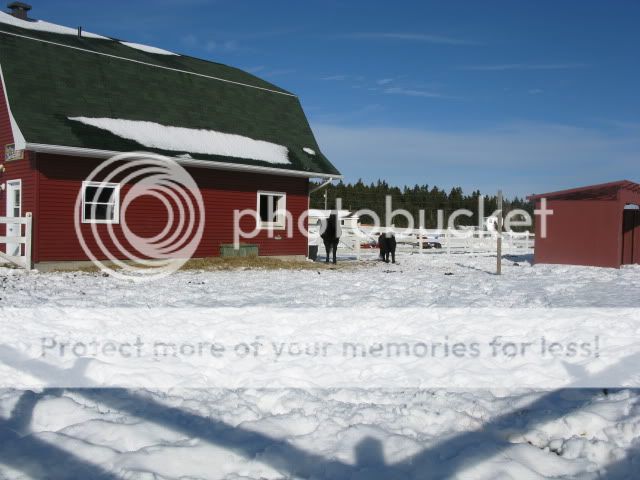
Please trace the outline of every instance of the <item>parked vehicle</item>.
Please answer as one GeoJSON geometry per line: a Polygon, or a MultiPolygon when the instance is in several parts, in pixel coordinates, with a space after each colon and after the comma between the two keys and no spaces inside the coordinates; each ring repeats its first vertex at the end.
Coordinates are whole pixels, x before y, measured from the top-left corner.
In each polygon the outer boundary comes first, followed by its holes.
{"type": "Polygon", "coordinates": [[[420,240],[422,240],[422,249],[441,249],[442,245],[440,241],[438,236],[421,236],[423,237],[418,236],[418,242],[414,245],[420,248],[420,240]]]}

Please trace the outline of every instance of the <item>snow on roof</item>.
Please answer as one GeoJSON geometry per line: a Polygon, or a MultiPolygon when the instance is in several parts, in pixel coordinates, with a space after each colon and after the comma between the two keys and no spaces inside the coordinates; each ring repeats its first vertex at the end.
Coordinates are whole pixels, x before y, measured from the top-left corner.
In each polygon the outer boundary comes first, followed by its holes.
{"type": "MultiPolygon", "coordinates": [[[[72,28],[59,25],[40,20],[24,20],[17,18],[12,15],[0,11],[0,23],[6,24],[27,29],[52,33],[77,36],[78,32],[77,28],[72,28]]],[[[159,48],[137,43],[120,41],[120,43],[134,49],[156,54],[165,55],[178,55],[178,54],[159,48]]],[[[82,30],[82,36],[90,38],[112,40],[108,37],[103,36],[82,30]]]]}
{"type": "Polygon", "coordinates": [[[161,125],[153,122],[105,118],[67,117],[71,120],[108,131],[119,137],[134,141],[146,147],[163,150],[230,157],[262,161],[274,164],[290,164],[288,156],[288,149],[284,146],[235,134],[230,134],[212,130],[194,129],[161,125]]]}
{"type": "MultiPolygon", "coordinates": [[[[2,23],[22,28],[52,33],[70,35],[77,35],[77,28],[71,28],[39,20],[22,20],[4,12],[0,12],[0,23],[2,23]]],[[[100,39],[105,39],[110,40],[109,38],[88,32],[83,31],[82,35],[86,37],[100,39]]]]}
{"type": "Polygon", "coordinates": [[[120,43],[126,46],[139,50],[149,53],[164,55],[178,55],[178,54],[170,51],[155,47],[137,43],[121,41],[120,43]]]}

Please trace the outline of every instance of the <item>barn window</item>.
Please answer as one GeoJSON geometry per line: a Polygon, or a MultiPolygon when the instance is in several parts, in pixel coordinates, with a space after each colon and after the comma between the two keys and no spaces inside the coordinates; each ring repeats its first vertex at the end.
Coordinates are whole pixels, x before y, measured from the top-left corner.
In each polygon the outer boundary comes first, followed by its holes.
{"type": "Polygon", "coordinates": [[[82,216],[83,223],[119,223],[119,214],[120,188],[119,184],[111,183],[89,182],[83,182],[82,210],[83,218],[82,216]]]}
{"type": "Polygon", "coordinates": [[[284,229],[285,227],[286,215],[286,196],[284,193],[259,191],[258,196],[257,208],[262,228],[273,228],[284,229]]]}

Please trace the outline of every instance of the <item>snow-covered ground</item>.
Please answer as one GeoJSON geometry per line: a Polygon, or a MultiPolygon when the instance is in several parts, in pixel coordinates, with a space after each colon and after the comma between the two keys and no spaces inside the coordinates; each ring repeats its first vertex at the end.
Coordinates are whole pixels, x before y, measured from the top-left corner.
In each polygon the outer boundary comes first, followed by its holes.
{"type": "Polygon", "coordinates": [[[640,307],[640,266],[627,266],[619,270],[585,267],[542,265],[531,266],[527,256],[505,258],[502,277],[494,277],[496,256],[435,253],[421,255],[400,255],[396,265],[376,262],[374,257],[364,257],[360,266],[344,267],[344,263],[334,270],[321,266],[316,270],[264,270],[216,272],[179,272],[161,281],[138,286],[122,283],[95,273],[26,274],[22,271],[0,269],[0,297],[4,305],[19,307],[47,306],[74,307],[234,307],[265,305],[291,307],[350,307],[355,305],[382,307],[640,307]]]}
{"type": "MultiPolygon", "coordinates": [[[[312,479],[439,479],[636,478],[640,465],[640,392],[633,390],[506,391],[496,384],[495,389],[454,391],[405,389],[170,389],[109,390],[67,389],[27,392],[11,389],[0,392],[0,478],[255,479],[307,478],[312,479]]],[[[398,265],[386,265],[369,259],[333,269],[321,265],[311,270],[180,272],[153,284],[127,285],[96,273],[28,273],[0,268],[0,303],[5,307],[285,307],[289,308],[364,307],[638,307],[640,303],[640,266],[613,270],[581,267],[530,265],[526,257],[505,260],[502,278],[492,275],[496,259],[489,256],[430,254],[400,256],[398,265]]]]}

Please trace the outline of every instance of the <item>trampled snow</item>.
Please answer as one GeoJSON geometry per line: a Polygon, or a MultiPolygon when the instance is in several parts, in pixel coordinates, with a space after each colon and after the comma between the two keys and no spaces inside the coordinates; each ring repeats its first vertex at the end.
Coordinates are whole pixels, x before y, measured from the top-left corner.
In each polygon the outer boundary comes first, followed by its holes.
{"type": "MultiPolygon", "coordinates": [[[[464,479],[635,478],[640,458],[640,392],[631,389],[507,390],[499,386],[480,390],[327,388],[323,389],[154,389],[120,390],[65,389],[28,392],[10,389],[0,391],[0,477],[10,479],[39,478],[99,478],[109,471],[111,478],[210,479],[394,479],[459,478],[464,479]]],[[[0,300],[4,306],[19,307],[241,307],[327,308],[332,307],[532,307],[622,307],[640,307],[640,266],[616,270],[571,266],[530,265],[525,257],[505,259],[502,277],[493,276],[495,257],[479,255],[401,255],[396,266],[368,259],[357,264],[307,270],[180,272],[153,284],[127,285],[95,273],[26,273],[18,270],[0,269],[0,300]]],[[[103,324],[90,321],[80,327],[70,319],[67,326],[70,334],[80,329],[101,332],[103,324]]],[[[35,376],[48,373],[38,360],[19,367],[35,376]]],[[[73,374],[88,374],[101,368],[93,362],[76,366],[73,374]]],[[[33,318],[25,328],[46,331],[46,318],[33,318]]],[[[305,331],[305,317],[289,327],[305,331]]],[[[158,329],[161,318],[148,324],[149,334],[158,329]]],[[[242,330],[241,318],[231,327],[242,330]]],[[[628,329],[630,339],[638,336],[628,329]]],[[[159,365],[156,376],[164,373],[159,365]]]]}
{"type": "MultiPolygon", "coordinates": [[[[77,28],[72,28],[59,25],[40,20],[22,20],[4,12],[0,12],[0,23],[6,24],[22,28],[39,31],[53,33],[68,35],[77,35],[78,33],[77,28]]],[[[82,35],[89,38],[110,40],[109,38],[82,30],[82,35]]]]}
{"type": "Polygon", "coordinates": [[[170,51],[155,47],[143,44],[122,41],[120,43],[126,46],[139,50],[149,53],[164,55],[173,55],[177,56],[178,54],[170,51]]]}
{"type": "Polygon", "coordinates": [[[179,152],[187,152],[193,154],[217,155],[245,159],[249,159],[267,162],[273,164],[289,164],[288,149],[284,146],[239,135],[210,130],[168,126],[152,122],[108,118],[70,117],[68,119],[108,131],[122,138],[134,141],[146,147],[179,152]]]}

